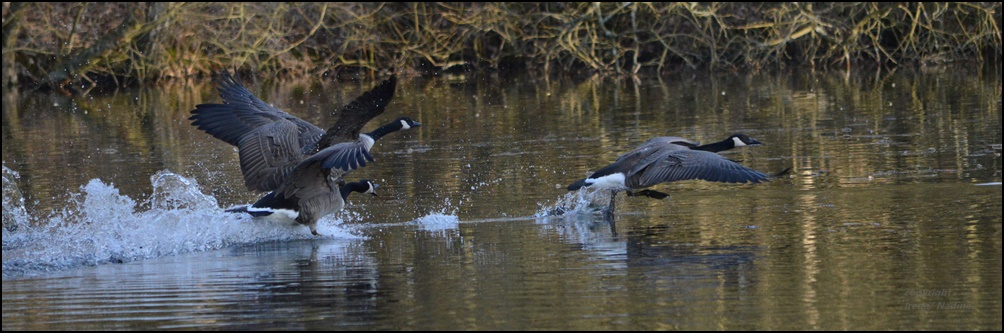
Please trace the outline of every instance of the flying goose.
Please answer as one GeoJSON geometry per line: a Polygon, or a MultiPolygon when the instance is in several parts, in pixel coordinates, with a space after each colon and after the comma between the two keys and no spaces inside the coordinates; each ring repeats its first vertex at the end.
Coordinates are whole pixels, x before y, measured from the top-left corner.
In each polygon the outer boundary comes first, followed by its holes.
{"type": "Polygon", "coordinates": [[[245,211],[257,216],[270,216],[277,212],[309,227],[312,234],[317,235],[316,224],[319,218],[343,208],[348,194],[361,188],[357,183],[344,184],[343,176],[349,172],[374,161],[370,151],[376,141],[389,133],[421,126],[418,122],[406,117],[401,117],[368,133],[359,133],[365,124],[383,112],[393,95],[397,79],[392,76],[345,106],[338,112],[339,118],[327,131],[269,105],[256,97],[227,71],[222,71],[217,78],[217,89],[223,100],[223,104],[199,104],[191,113],[192,125],[221,140],[237,147],[241,169],[247,188],[253,191],[272,191],[250,207],[229,210],[233,212],[245,211]]]}
{"type": "Polygon", "coordinates": [[[336,178],[373,160],[369,152],[376,140],[389,133],[421,126],[420,123],[407,117],[401,117],[369,133],[360,133],[363,126],[372,119],[381,114],[393,96],[396,85],[396,77],[392,76],[339,110],[337,122],[326,131],[317,126],[271,106],[255,96],[227,70],[222,70],[217,77],[217,90],[223,100],[223,104],[198,104],[191,114],[192,125],[221,140],[237,147],[239,152],[240,165],[246,187],[250,190],[260,192],[276,190],[300,162],[317,154],[326,154],[326,168],[335,168],[336,178]],[[352,143],[352,146],[344,146],[336,151],[325,151],[340,143],[352,143]]]}
{"type": "Polygon", "coordinates": [[[245,212],[255,217],[260,217],[286,223],[294,221],[308,227],[313,235],[318,235],[316,229],[317,221],[324,216],[342,210],[346,204],[348,196],[353,192],[366,193],[376,196],[375,190],[377,185],[367,179],[356,182],[346,183],[339,188],[334,184],[322,181],[290,182],[281,189],[271,192],[251,205],[225,210],[236,213],[245,212]]]}
{"type": "Polygon", "coordinates": [[[725,140],[705,145],[679,137],[658,137],[650,139],[633,150],[618,157],[615,162],[602,168],[591,175],[568,186],[568,191],[574,191],[584,187],[591,187],[610,190],[612,194],[606,212],[612,214],[615,207],[615,195],[621,191],[627,191],[628,196],[646,196],[657,199],[664,199],[668,194],[656,191],[644,189],[660,183],[694,179],[700,179],[708,181],[732,183],[760,183],[788,172],[791,168],[774,175],[769,175],[747,168],[716,153],[737,147],[762,144],[758,141],[742,133],[732,135],[725,140]]]}

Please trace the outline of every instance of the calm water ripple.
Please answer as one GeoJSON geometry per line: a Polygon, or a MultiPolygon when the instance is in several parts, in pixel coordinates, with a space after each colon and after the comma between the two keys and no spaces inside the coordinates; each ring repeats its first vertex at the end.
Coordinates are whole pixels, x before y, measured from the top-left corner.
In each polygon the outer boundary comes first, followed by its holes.
{"type": "MultiPolygon", "coordinates": [[[[390,106],[374,125],[405,114],[423,123],[422,128],[384,138],[374,149],[375,162],[349,176],[379,182],[380,197],[352,197],[345,211],[320,220],[318,238],[301,226],[276,224],[227,213],[223,209],[258,199],[243,186],[234,149],[191,127],[186,117],[195,104],[219,101],[211,86],[174,86],[77,97],[5,91],[3,97],[3,330],[12,330],[822,330],[1002,330],[1001,271],[1001,71],[963,70],[933,73],[907,71],[844,73],[797,72],[768,75],[675,75],[670,77],[549,79],[526,76],[455,76],[433,79],[403,79],[390,106]],[[689,181],[657,186],[672,196],[665,200],[618,197],[618,215],[610,221],[597,212],[609,194],[587,191],[569,193],[564,188],[653,136],[674,135],[710,143],[740,131],[766,143],[722,154],[765,173],[794,167],[788,177],[756,186],[689,181]]],[[[316,124],[332,124],[331,111],[369,88],[374,80],[355,82],[291,82],[251,87],[262,99],[316,124]]]]}

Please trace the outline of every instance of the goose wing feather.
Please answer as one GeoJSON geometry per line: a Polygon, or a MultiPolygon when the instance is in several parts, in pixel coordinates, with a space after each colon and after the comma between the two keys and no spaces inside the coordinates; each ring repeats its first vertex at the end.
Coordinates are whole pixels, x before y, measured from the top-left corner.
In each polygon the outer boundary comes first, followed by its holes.
{"type": "Polygon", "coordinates": [[[639,165],[629,177],[634,184],[632,186],[643,187],[652,186],[659,183],[695,179],[717,182],[736,183],[758,183],[770,180],[770,176],[755,170],[746,167],[714,153],[702,151],[688,150],[677,150],[662,155],[659,159],[652,161],[646,165],[639,165]]]}
{"type": "Polygon", "coordinates": [[[363,127],[372,119],[383,113],[393,96],[396,88],[396,76],[392,76],[343,107],[338,113],[338,120],[323,134],[318,143],[318,150],[343,142],[352,141],[357,139],[363,127]]]}
{"type": "Polygon", "coordinates": [[[248,189],[255,191],[268,191],[273,190],[282,182],[285,177],[304,157],[297,138],[295,124],[288,122],[275,122],[246,135],[238,144],[240,164],[245,183],[248,189]]]}

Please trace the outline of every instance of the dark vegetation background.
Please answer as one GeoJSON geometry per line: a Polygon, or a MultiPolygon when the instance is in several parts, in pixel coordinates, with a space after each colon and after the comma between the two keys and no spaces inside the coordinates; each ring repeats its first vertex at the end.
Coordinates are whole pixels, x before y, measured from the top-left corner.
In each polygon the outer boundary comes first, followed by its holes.
{"type": "Polygon", "coordinates": [[[452,71],[535,71],[546,75],[560,72],[630,74],[646,71],[666,72],[684,67],[725,71],[752,71],[798,65],[819,68],[849,68],[867,66],[928,66],[959,62],[1001,62],[1001,2],[938,3],[633,3],[246,3],[137,3],[81,2],[45,3],[3,2],[3,83],[5,87],[72,89],[91,86],[148,84],[169,80],[200,78],[225,67],[257,72],[267,77],[337,76],[394,71],[401,74],[426,75],[452,71]]]}

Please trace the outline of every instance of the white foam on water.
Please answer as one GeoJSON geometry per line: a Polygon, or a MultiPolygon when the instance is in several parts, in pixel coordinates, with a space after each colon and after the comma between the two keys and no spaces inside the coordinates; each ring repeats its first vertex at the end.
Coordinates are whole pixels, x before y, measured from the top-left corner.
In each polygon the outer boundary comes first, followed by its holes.
{"type": "Polygon", "coordinates": [[[459,216],[440,213],[431,213],[415,220],[414,222],[420,226],[421,230],[432,232],[437,232],[457,229],[459,225],[459,216]]]}
{"type": "Polygon", "coordinates": [[[413,221],[415,223],[419,226],[421,230],[432,232],[443,232],[457,229],[460,222],[457,213],[458,208],[456,206],[452,205],[449,199],[445,199],[443,208],[442,208],[437,212],[431,212],[413,221]]]}
{"type": "MultiPolygon", "coordinates": [[[[65,207],[47,217],[34,216],[25,210],[24,202],[16,185],[17,174],[4,167],[2,267],[4,277],[41,274],[80,266],[125,262],[276,240],[315,239],[305,226],[278,223],[253,218],[248,215],[223,212],[214,196],[203,194],[196,181],[167,171],[162,171],[150,177],[154,192],[148,201],[141,205],[132,198],[121,194],[115,186],[94,178],[73,194],[65,207]]],[[[362,238],[340,227],[333,215],[319,220],[318,230],[324,238],[362,238]]]]}

